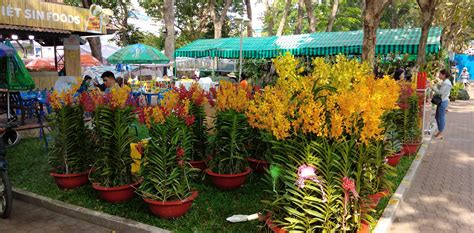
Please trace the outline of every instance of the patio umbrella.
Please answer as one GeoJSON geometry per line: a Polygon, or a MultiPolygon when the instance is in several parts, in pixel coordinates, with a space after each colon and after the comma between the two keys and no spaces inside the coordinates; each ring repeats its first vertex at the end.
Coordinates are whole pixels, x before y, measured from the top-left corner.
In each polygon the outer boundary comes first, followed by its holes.
{"type": "Polygon", "coordinates": [[[83,67],[96,66],[100,66],[101,64],[99,60],[94,57],[89,53],[81,53],[80,58],[81,66],[83,67]]]}
{"type": "Polygon", "coordinates": [[[170,59],[168,58],[162,53],[157,49],[150,46],[145,45],[141,44],[133,44],[135,45],[130,45],[123,48],[119,50],[110,56],[107,61],[112,64],[165,64],[169,63],[170,59]]]}
{"type": "Polygon", "coordinates": [[[55,71],[56,69],[53,59],[45,58],[36,58],[32,60],[26,65],[26,68],[30,71],[55,71]]]}

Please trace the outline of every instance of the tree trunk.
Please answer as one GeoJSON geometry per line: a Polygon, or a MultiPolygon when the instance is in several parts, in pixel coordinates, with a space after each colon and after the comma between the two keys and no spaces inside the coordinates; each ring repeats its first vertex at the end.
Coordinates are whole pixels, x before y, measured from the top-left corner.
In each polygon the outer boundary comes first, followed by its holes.
{"type": "Polygon", "coordinates": [[[302,30],[302,24],[304,11],[303,6],[304,8],[304,0],[298,0],[298,7],[297,18],[296,25],[295,29],[294,34],[301,34],[302,30]]]}
{"type": "Polygon", "coordinates": [[[266,8],[265,13],[265,18],[268,19],[268,26],[267,30],[268,36],[273,36],[274,34],[273,30],[274,26],[274,17],[271,13],[272,7],[269,2],[269,0],[264,0],[265,8],[266,8]]]}
{"type": "Polygon", "coordinates": [[[304,0],[308,17],[309,27],[310,33],[314,33],[316,30],[316,19],[314,15],[312,1],[310,0],[304,0]]]}
{"type": "Polygon", "coordinates": [[[210,11],[214,26],[214,39],[218,39],[222,37],[222,29],[225,19],[227,15],[227,12],[230,7],[232,0],[225,0],[225,5],[220,15],[218,15],[216,8],[216,0],[211,0],[210,3],[210,11]]]}
{"type": "Polygon", "coordinates": [[[102,63],[103,62],[102,55],[101,46],[101,42],[100,37],[90,37],[86,39],[89,43],[91,50],[91,55],[97,59],[102,63]]]}
{"type": "Polygon", "coordinates": [[[175,29],[174,24],[175,16],[174,9],[175,1],[173,0],[164,0],[163,13],[165,26],[166,28],[165,49],[165,54],[168,58],[172,59],[174,55],[175,45],[175,29]]]}
{"type": "Polygon", "coordinates": [[[248,37],[252,37],[253,36],[252,19],[252,8],[251,1],[249,0],[245,0],[246,10],[249,21],[247,24],[247,35],[248,37]]]}
{"type": "Polygon", "coordinates": [[[290,7],[291,7],[291,0],[287,0],[285,6],[283,14],[281,19],[279,25],[277,32],[277,36],[281,36],[283,33],[284,28],[286,23],[286,20],[288,16],[290,7]]]}
{"type": "Polygon", "coordinates": [[[417,0],[419,6],[422,14],[422,30],[418,48],[417,65],[418,68],[423,67],[421,66],[425,64],[426,58],[426,48],[429,30],[433,21],[435,10],[436,10],[437,0],[417,0]]]}
{"type": "Polygon", "coordinates": [[[373,65],[375,60],[376,36],[377,29],[379,25],[381,16],[385,7],[390,4],[392,0],[365,0],[363,10],[363,30],[364,34],[363,36],[362,55],[362,59],[367,62],[371,65],[373,65]]]}
{"type": "Polygon", "coordinates": [[[333,0],[333,4],[332,8],[328,21],[328,25],[326,30],[327,32],[331,32],[332,31],[336,16],[338,9],[339,4],[339,0],[333,0]]]}

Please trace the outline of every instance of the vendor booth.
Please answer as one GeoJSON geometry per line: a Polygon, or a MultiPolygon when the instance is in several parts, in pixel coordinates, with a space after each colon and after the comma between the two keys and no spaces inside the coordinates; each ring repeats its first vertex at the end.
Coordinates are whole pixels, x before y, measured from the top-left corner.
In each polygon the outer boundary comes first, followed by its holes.
{"type": "MultiPolygon", "coordinates": [[[[0,41],[9,41],[14,44],[21,40],[26,40],[35,41],[44,46],[54,46],[54,65],[57,71],[59,63],[63,63],[65,74],[69,76],[81,76],[80,47],[81,42],[85,42],[79,36],[103,35],[107,33],[106,26],[107,17],[99,8],[94,6],[94,10],[82,8],[36,0],[0,0],[0,41]],[[64,46],[64,57],[57,56],[57,46],[64,46]]],[[[32,72],[32,76],[37,88],[45,89],[50,89],[58,78],[58,72],[41,72],[37,74],[32,72]]]]}

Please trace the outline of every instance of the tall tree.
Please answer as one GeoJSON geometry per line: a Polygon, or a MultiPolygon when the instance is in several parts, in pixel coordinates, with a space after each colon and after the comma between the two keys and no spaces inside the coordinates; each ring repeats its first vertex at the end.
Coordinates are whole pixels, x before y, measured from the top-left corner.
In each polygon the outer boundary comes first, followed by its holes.
{"type": "Polygon", "coordinates": [[[419,6],[421,11],[422,27],[421,35],[418,48],[417,66],[420,67],[425,63],[426,59],[426,48],[429,30],[433,21],[434,16],[438,2],[438,0],[417,0],[419,6]]]}
{"type": "Polygon", "coordinates": [[[247,24],[247,35],[248,37],[252,37],[253,36],[252,19],[252,8],[251,1],[249,0],[245,0],[245,4],[246,8],[247,17],[249,20],[249,22],[247,24]]]}
{"type": "Polygon", "coordinates": [[[392,0],[365,0],[363,7],[363,34],[362,59],[370,64],[374,64],[375,57],[376,37],[377,28],[378,28],[383,11],[387,5],[391,4],[392,0]]]}
{"type": "MultiPolygon", "coordinates": [[[[96,36],[98,37],[88,37],[87,40],[91,49],[91,55],[97,59],[101,62],[103,62],[102,58],[101,43],[100,37],[96,36]]],[[[85,8],[90,8],[90,7],[92,4],[92,0],[82,0],[82,6],[85,8]]]]}
{"type": "Polygon", "coordinates": [[[329,14],[328,25],[326,29],[327,32],[331,32],[333,28],[334,22],[336,18],[336,15],[338,11],[339,4],[339,0],[333,0],[333,3],[330,15],[329,14]]]}
{"type": "Polygon", "coordinates": [[[264,0],[264,4],[266,9],[264,15],[265,22],[266,26],[266,30],[268,34],[268,36],[273,36],[274,34],[273,27],[274,29],[275,21],[275,17],[273,13],[272,15],[273,5],[275,4],[271,4],[270,1],[271,0],[264,0]]]}
{"type": "Polygon", "coordinates": [[[314,33],[316,31],[316,27],[317,21],[315,16],[314,15],[313,8],[314,10],[313,5],[311,0],[304,0],[304,2],[306,7],[306,11],[308,16],[309,27],[310,33],[314,33]]]}
{"type": "Polygon", "coordinates": [[[298,7],[297,18],[296,25],[295,29],[294,34],[301,34],[302,30],[302,25],[304,10],[304,0],[298,0],[298,7]]]}
{"type": "Polygon", "coordinates": [[[280,20],[279,25],[276,36],[281,36],[283,33],[284,28],[286,24],[286,22],[290,9],[292,1],[293,0],[286,0],[286,2],[284,10],[282,16],[280,20]]]}
{"type": "Polygon", "coordinates": [[[233,0],[225,0],[225,4],[222,9],[220,14],[216,11],[218,11],[218,7],[216,3],[216,0],[210,0],[210,5],[209,3],[210,11],[211,19],[212,19],[214,26],[214,38],[217,39],[222,37],[222,28],[227,15],[227,13],[231,5],[232,1],[233,0]]]}
{"type": "Polygon", "coordinates": [[[450,51],[460,52],[467,47],[469,41],[468,40],[474,37],[474,29],[472,25],[474,21],[474,14],[472,14],[474,6],[471,0],[453,0],[449,1],[443,2],[440,1],[434,17],[434,25],[440,25],[443,29],[441,40],[443,47],[450,51]]]}
{"type": "Polygon", "coordinates": [[[173,0],[164,0],[163,11],[164,21],[166,30],[165,47],[165,55],[170,58],[174,57],[175,43],[175,28],[174,24],[175,20],[175,9],[174,11],[175,1],[173,0]]]}

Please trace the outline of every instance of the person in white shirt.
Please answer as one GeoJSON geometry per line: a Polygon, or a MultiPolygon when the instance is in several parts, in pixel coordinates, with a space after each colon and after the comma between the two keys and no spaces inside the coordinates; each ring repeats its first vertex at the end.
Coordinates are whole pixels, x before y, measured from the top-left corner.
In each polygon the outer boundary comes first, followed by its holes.
{"type": "Polygon", "coordinates": [[[469,85],[470,76],[469,72],[468,72],[466,67],[464,67],[459,77],[462,83],[463,83],[465,87],[468,87],[469,85]]]}
{"type": "Polygon", "coordinates": [[[443,139],[443,135],[442,134],[445,128],[446,120],[446,110],[448,106],[450,93],[452,86],[452,84],[448,77],[449,75],[448,71],[444,69],[440,71],[439,78],[443,81],[438,85],[433,86],[433,91],[434,89],[435,93],[440,95],[442,100],[442,102],[438,105],[437,106],[435,118],[437,123],[438,128],[438,132],[434,135],[437,138],[443,139]]]}

